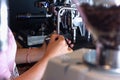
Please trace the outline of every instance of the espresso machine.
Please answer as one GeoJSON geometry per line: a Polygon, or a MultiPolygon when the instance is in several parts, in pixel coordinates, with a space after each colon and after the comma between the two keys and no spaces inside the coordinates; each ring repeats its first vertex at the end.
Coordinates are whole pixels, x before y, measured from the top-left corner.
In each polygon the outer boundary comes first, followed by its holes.
{"type": "Polygon", "coordinates": [[[120,62],[119,64],[120,58],[119,59],[120,49],[120,19],[119,21],[120,13],[120,1],[116,0],[73,0],[73,4],[75,4],[77,9],[81,14],[81,16],[83,20],[85,23],[87,29],[91,34],[93,36],[93,40],[96,46],[96,48],[94,49],[87,48],[83,48],[76,50],[75,50],[70,54],[63,55],[53,59],[49,61],[45,74],[43,78],[45,80],[119,80],[120,78],[120,62]]]}
{"type": "Polygon", "coordinates": [[[83,47],[94,47],[92,44],[91,40],[92,40],[91,34],[86,30],[85,25],[81,17],[81,15],[77,10],[71,0],[34,0],[26,1],[22,0],[17,2],[17,1],[12,0],[9,5],[10,5],[10,26],[13,27],[13,26],[15,27],[11,30],[16,33],[15,36],[16,40],[24,47],[36,47],[41,45],[46,37],[50,34],[55,30],[56,30],[58,34],[64,35],[64,37],[70,39],[75,45],[74,49],[77,49],[83,47]],[[21,7],[17,7],[17,9],[15,9],[13,8],[18,5],[22,5],[25,6],[25,9],[21,7]],[[29,1],[29,5],[27,6],[24,4],[28,4],[29,1]],[[90,44],[90,46],[86,46],[89,44],[90,44]],[[14,5],[11,4],[16,4],[14,5]]]}
{"type": "Polygon", "coordinates": [[[10,19],[9,21],[9,25],[11,29],[15,34],[15,37],[18,42],[23,46],[21,47],[35,47],[40,46],[43,42],[45,37],[51,33],[52,33],[53,30],[55,30],[53,23],[52,16],[53,15],[50,11],[50,2],[45,0],[30,0],[26,1],[22,0],[21,1],[11,0],[9,3],[9,15],[10,19]],[[27,6],[25,5],[28,4],[27,6]]]}

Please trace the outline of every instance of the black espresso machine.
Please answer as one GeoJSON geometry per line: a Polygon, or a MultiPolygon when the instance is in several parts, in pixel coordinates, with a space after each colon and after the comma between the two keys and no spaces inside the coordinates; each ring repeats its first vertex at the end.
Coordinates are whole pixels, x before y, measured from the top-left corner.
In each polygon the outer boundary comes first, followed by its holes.
{"type": "Polygon", "coordinates": [[[85,25],[82,19],[80,14],[74,6],[71,1],[72,0],[28,0],[19,0],[21,1],[15,0],[11,0],[9,3],[9,21],[9,25],[13,32],[15,32],[15,37],[18,42],[24,47],[29,47],[38,46],[42,44],[44,40],[44,38],[50,34],[55,30],[56,30],[58,34],[61,34],[68,38],[75,44],[74,49],[77,49],[83,47],[94,47],[94,45],[92,43],[92,38],[89,32],[86,30],[85,25]]]}

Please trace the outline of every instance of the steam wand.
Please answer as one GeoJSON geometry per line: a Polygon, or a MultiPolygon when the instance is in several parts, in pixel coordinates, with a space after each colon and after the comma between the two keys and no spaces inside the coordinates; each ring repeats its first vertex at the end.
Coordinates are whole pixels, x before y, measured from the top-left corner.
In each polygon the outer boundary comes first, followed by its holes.
{"type": "MultiPolygon", "coordinates": [[[[76,11],[78,9],[71,7],[62,7],[58,12],[57,17],[58,21],[57,19],[57,34],[60,34],[60,25],[61,19],[60,15],[61,17],[61,12],[62,12],[63,15],[63,12],[62,11],[67,10],[75,10],[76,11]]],[[[76,29],[78,28],[73,28],[74,32],[73,33],[73,42],[77,41],[76,40],[76,29]]]]}

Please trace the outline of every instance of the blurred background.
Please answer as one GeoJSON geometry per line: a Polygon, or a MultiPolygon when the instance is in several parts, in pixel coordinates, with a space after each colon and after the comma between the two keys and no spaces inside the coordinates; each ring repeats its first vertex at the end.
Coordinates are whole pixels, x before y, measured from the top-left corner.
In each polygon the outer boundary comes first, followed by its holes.
{"type": "Polygon", "coordinates": [[[15,35],[16,41],[20,43],[22,46],[23,47],[33,47],[40,46],[43,42],[45,37],[52,33],[55,29],[59,34],[65,35],[64,36],[69,39],[75,44],[74,49],[78,49],[82,47],[94,48],[94,44],[92,42],[92,37],[89,32],[85,29],[85,25],[81,18],[80,14],[76,9],[71,0],[10,0],[9,3],[9,27],[11,28],[15,35]]]}

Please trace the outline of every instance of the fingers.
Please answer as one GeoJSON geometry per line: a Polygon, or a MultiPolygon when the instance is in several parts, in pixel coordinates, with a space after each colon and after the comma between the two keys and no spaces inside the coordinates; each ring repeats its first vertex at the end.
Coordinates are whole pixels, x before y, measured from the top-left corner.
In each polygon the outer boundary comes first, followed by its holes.
{"type": "Polygon", "coordinates": [[[53,42],[57,40],[55,39],[57,39],[59,35],[57,34],[52,34],[50,37],[50,42],[53,42]]]}
{"type": "Polygon", "coordinates": [[[69,44],[71,44],[71,40],[67,39],[66,39],[69,44]]]}
{"type": "Polygon", "coordinates": [[[74,46],[74,44],[72,44],[71,40],[65,38],[67,45],[72,49],[74,46]]]}
{"type": "Polygon", "coordinates": [[[73,48],[72,50],[69,46],[68,49],[68,53],[72,53],[73,52],[73,48]]]}
{"type": "Polygon", "coordinates": [[[70,48],[73,48],[74,46],[74,44],[70,44],[70,48]]]}
{"type": "Polygon", "coordinates": [[[61,35],[55,33],[51,35],[50,39],[50,43],[54,42],[58,42],[57,45],[58,43],[62,45],[61,46],[63,45],[67,47],[68,47],[68,52],[72,52],[73,50],[72,49],[74,46],[74,44],[72,44],[71,40],[65,38],[63,37],[65,36],[61,35]]]}
{"type": "Polygon", "coordinates": [[[52,34],[50,38],[51,38],[51,42],[55,41],[59,41],[64,40],[64,36],[60,35],[55,33],[56,34],[52,34]]]}

